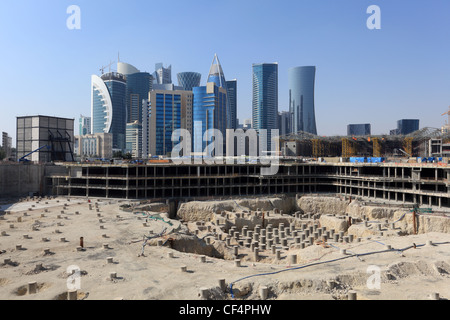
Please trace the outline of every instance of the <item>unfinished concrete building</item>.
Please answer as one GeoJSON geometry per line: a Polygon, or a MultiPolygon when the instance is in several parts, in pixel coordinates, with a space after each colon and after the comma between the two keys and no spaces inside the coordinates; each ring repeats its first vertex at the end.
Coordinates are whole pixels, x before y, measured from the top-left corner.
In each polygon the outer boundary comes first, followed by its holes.
{"type": "Polygon", "coordinates": [[[334,193],[357,197],[363,197],[442,207],[450,207],[450,167],[435,164],[387,163],[314,163],[284,162],[279,164],[278,173],[268,176],[262,175],[261,170],[264,166],[260,164],[209,165],[205,164],[193,164],[177,165],[170,163],[139,165],[128,164],[124,165],[94,164],[66,164],[67,174],[47,176],[48,189],[55,195],[136,199],[178,199],[185,200],[223,198],[238,196],[292,195],[314,193],[334,193]]]}

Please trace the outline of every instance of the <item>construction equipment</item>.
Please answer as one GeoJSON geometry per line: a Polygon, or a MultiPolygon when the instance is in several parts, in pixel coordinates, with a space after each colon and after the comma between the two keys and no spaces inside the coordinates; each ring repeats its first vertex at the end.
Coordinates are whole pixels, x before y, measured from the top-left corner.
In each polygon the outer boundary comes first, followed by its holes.
{"type": "Polygon", "coordinates": [[[109,73],[111,70],[111,65],[115,64],[113,63],[115,62],[111,62],[111,63],[105,66],[102,66],[100,69],[102,75],[104,74],[104,70],[107,68],[109,68],[109,73]]]}
{"type": "Polygon", "coordinates": [[[50,149],[50,147],[51,146],[45,145],[39,148],[32,151],[18,159],[18,162],[28,162],[29,160],[25,158],[32,154],[46,147],[48,148],[46,149],[50,149]]]}

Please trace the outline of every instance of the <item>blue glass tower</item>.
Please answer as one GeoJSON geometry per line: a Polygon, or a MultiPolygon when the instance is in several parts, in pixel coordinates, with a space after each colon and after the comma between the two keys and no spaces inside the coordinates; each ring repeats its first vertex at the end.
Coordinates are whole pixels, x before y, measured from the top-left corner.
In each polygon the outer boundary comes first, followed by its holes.
{"type": "Polygon", "coordinates": [[[143,122],[142,115],[142,102],[144,99],[148,99],[148,93],[151,91],[152,87],[153,78],[151,74],[146,72],[140,72],[138,69],[131,65],[123,62],[118,62],[117,67],[118,72],[126,76],[127,84],[126,93],[127,115],[127,122],[129,123],[137,121],[141,123],[143,122]]]}
{"type": "Polygon", "coordinates": [[[292,128],[293,132],[303,131],[317,135],[315,115],[314,92],[316,66],[304,66],[302,67],[296,67],[288,70],[289,94],[289,110],[292,116],[292,128]]]}
{"type": "Polygon", "coordinates": [[[188,91],[192,91],[194,87],[198,87],[200,86],[201,78],[201,74],[196,72],[182,72],[177,74],[178,81],[178,85],[182,87],[183,87],[183,89],[188,91]]]}
{"type": "MultiPolygon", "coordinates": [[[[278,63],[262,63],[260,64],[253,64],[253,76],[252,113],[253,127],[259,134],[262,128],[267,130],[267,150],[271,150],[271,137],[272,129],[278,129],[278,63]]],[[[262,150],[264,150],[265,146],[261,145],[262,150]]]]}
{"type": "Polygon", "coordinates": [[[229,111],[227,114],[228,117],[227,122],[227,128],[232,129],[236,129],[238,128],[237,117],[237,81],[238,80],[234,79],[232,80],[226,81],[227,87],[227,92],[229,107],[229,111]]]}
{"type": "Polygon", "coordinates": [[[174,144],[172,141],[172,134],[174,130],[181,128],[181,123],[182,93],[179,91],[157,90],[150,93],[150,109],[151,109],[149,129],[150,149],[150,153],[153,155],[167,155],[172,151],[174,144]]]}
{"type": "Polygon", "coordinates": [[[193,136],[193,146],[194,152],[203,152],[209,143],[209,138],[205,139],[208,141],[203,141],[203,137],[205,132],[210,129],[217,129],[222,133],[224,140],[226,136],[226,116],[227,94],[225,89],[217,86],[215,82],[210,82],[205,86],[193,88],[193,119],[194,123],[193,136]]]}
{"type": "Polygon", "coordinates": [[[93,75],[91,79],[92,87],[91,114],[92,112],[92,133],[112,133],[113,139],[113,149],[124,151],[125,147],[126,123],[127,116],[126,113],[126,80],[125,76],[119,73],[111,72],[104,74],[100,77],[93,75]]]}

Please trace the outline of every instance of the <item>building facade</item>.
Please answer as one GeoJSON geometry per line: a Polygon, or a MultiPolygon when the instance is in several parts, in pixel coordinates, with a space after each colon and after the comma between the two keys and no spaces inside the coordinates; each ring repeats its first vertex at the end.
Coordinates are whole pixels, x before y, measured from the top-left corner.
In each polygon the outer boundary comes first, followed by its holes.
{"type": "MultiPolygon", "coordinates": [[[[261,135],[261,130],[265,129],[267,133],[267,147],[265,150],[275,150],[275,147],[272,142],[273,134],[272,135],[273,130],[278,128],[278,63],[261,63],[259,64],[253,64],[252,110],[252,124],[254,129],[261,135]]],[[[265,146],[262,142],[260,146],[264,150],[265,146]]]]}
{"type": "Polygon", "coordinates": [[[126,77],[122,74],[114,72],[110,72],[102,75],[101,77],[94,75],[91,77],[92,91],[91,106],[92,128],[91,133],[111,133],[113,137],[113,150],[125,151],[127,113],[126,94],[127,87],[126,84],[126,77]]]}
{"type": "Polygon", "coordinates": [[[87,116],[80,115],[79,122],[79,135],[84,135],[91,134],[91,130],[92,118],[87,116]]]}
{"type": "Polygon", "coordinates": [[[113,154],[112,151],[112,133],[97,133],[95,134],[80,135],[75,137],[75,146],[76,154],[83,160],[90,158],[94,158],[111,159],[113,154]]]}
{"type": "Polygon", "coordinates": [[[127,123],[126,128],[126,152],[131,154],[133,158],[141,158],[142,154],[142,124],[138,121],[133,121],[135,122],[131,122],[127,123]]]}
{"type": "Polygon", "coordinates": [[[401,135],[406,135],[415,131],[419,130],[419,119],[402,119],[397,121],[397,133],[401,135]]]}
{"type": "Polygon", "coordinates": [[[5,154],[5,159],[9,159],[11,157],[12,153],[11,154],[12,144],[12,137],[9,136],[7,132],[2,132],[2,147],[5,154]]]}
{"type": "Polygon", "coordinates": [[[291,127],[291,113],[288,111],[283,111],[278,113],[278,123],[279,133],[281,136],[286,135],[292,132],[291,127]]]}
{"type": "Polygon", "coordinates": [[[156,64],[155,65],[155,71],[153,74],[153,83],[158,84],[170,84],[172,83],[171,70],[171,64],[169,67],[165,68],[162,63],[158,63],[156,64]]]}
{"type": "Polygon", "coordinates": [[[190,91],[192,91],[194,87],[199,87],[201,83],[201,74],[196,72],[182,72],[177,74],[178,84],[181,87],[185,90],[190,91]]]}
{"type": "Polygon", "coordinates": [[[204,139],[205,132],[208,130],[217,129],[222,133],[222,141],[225,141],[227,120],[226,114],[227,100],[227,92],[225,88],[217,86],[215,82],[208,82],[206,86],[196,87],[193,90],[193,135],[193,151],[196,153],[203,153],[207,145],[209,145],[211,137],[209,136],[204,139]]]}
{"type": "Polygon", "coordinates": [[[289,102],[289,110],[292,115],[292,128],[293,132],[303,131],[317,135],[316,121],[315,116],[315,104],[314,100],[315,88],[315,80],[316,66],[304,66],[302,67],[295,67],[288,70],[289,102]]]}
{"type": "Polygon", "coordinates": [[[370,135],[371,133],[371,125],[369,124],[349,124],[347,127],[347,136],[363,136],[370,135]]]}
{"type": "Polygon", "coordinates": [[[148,141],[148,150],[150,155],[167,156],[172,152],[173,146],[178,142],[172,142],[172,135],[175,130],[180,129],[185,129],[192,132],[192,109],[193,99],[191,91],[179,90],[152,90],[149,95],[149,116],[148,125],[144,126],[143,132],[148,129],[148,139],[142,139],[148,141]]]}
{"type": "Polygon", "coordinates": [[[29,116],[17,117],[16,148],[17,159],[25,158],[23,159],[35,162],[70,161],[74,161],[74,119],[38,115],[36,116],[29,116]]]}
{"type": "Polygon", "coordinates": [[[226,81],[227,88],[227,92],[229,107],[227,115],[228,115],[227,122],[227,128],[232,129],[237,129],[239,124],[238,122],[237,115],[237,79],[233,79],[231,80],[226,81]]]}

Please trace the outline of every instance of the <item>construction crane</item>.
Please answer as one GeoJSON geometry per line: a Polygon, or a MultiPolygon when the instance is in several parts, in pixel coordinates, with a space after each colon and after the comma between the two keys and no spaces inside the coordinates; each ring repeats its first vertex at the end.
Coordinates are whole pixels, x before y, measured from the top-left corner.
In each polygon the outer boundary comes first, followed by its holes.
{"type": "Polygon", "coordinates": [[[115,64],[113,63],[115,62],[111,62],[111,63],[105,66],[102,66],[100,69],[102,75],[104,74],[104,70],[107,68],[109,68],[109,71],[111,71],[111,65],[115,64]]]}
{"type": "Polygon", "coordinates": [[[448,120],[447,125],[450,125],[450,107],[449,105],[449,110],[448,111],[443,113],[441,116],[448,115],[448,120]]]}

